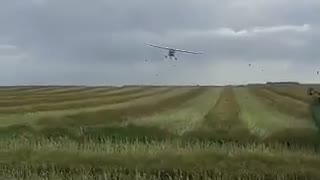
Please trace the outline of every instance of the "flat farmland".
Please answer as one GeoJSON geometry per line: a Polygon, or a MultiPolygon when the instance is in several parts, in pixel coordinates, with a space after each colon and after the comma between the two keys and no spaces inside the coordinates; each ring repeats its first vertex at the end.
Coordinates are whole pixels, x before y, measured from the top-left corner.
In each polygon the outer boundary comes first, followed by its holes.
{"type": "Polygon", "coordinates": [[[320,179],[320,145],[319,136],[320,108],[307,93],[307,86],[291,85],[267,85],[265,86],[222,87],[182,86],[167,86],[77,87],[48,86],[38,87],[0,87],[0,179],[84,179],[155,179],[221,179],[320,179]]]}

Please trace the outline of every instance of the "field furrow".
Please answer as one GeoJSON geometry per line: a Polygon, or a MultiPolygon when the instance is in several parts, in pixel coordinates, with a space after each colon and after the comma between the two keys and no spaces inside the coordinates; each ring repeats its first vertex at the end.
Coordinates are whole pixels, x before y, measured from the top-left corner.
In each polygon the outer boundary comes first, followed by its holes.
{"type": "Polygon", "coordinates": [[[33,91],[29,90],[34,94],[32,95],[58,95],[62,93],[73,93],[92,92],[96,92],[103,91],[109,89],[115,88],[116,87],[107,86],[97,87],[93,87],[87,86],[85,87],[74,87],[76,88],[71,87],[67,88],[67,89],[63,87],[55,87],[49,88],[45,90],[41,89],[37,89],[37,90],[33,91]]]}
{"type": "Polygon", "coordinates": [[[184,92],[180,91],[181,93],[175,95],[165,99],[153,104],[146,104],[139,106],[136,105],[128,107],[109,110],[104,110],[93,112],[85,113],[81,113],[70,116],[64,117],[65,119],[50,119],[45,119],[41,120],[38,124],[44,124],[48,123],[52,124],[56,123],[59,124],[59,121],[63,120],[63,124],[68,125],[78,126],[89,125],[106,125],[114,123],[118,124],[123,123],[130,123],[132,118],[139,118],[153,113],[158,112],[164,111],[178,106],[191,98],[198,96],[199,94],[203,92],[203,88],[196,88],[194,89],[190,89],[184,92]]]}
{"type": "Polygon", "coordinates": [[[224,88],[216,102],[216,103],[211,109],[204,117],[202,124],[197,131],[191,132],[191,135],[199,135],[205,137],[207,137],[224,140],[246,140],[247,138],[251,138],[250,132],[248,131],[247,127],[239,118],[240,109],[237,101],[234,94],[233,88],[229,87],[224,88]]]}
{"type": "Polygon", "coordinates": [[[75,94],[83,95],[90,94],[94,92],[107,92],[104,90],[111,90],[110,93],[123,93],[129,91],[140,90],[145,88],[143,87],[124,87],[116,88],[112,87],[108,88],[104,88],[98,87],[100,88],[93,87],[95,88],[89,87],[84,87],[84,88],[80,90],[80,89],[71,90],[67,91],[63,91],[63,89],[57,92],[57,91],[45,94],[42,95],[48,95],[46,96],[53,95],[59,95],[63,96],[75,94]]]}
{"type": "Polygon", "coordinates": [[[9,87],[0,87],[0,93],[7,93],[18,92],[22,91],[35,89],[35,87],[27,86],[11,86],[9,87]]]}
{"type": "Polygon", "coordinates": [[[145,94],[147,95],[153,92],[160,91],[164,89],[169,89],[167,88],[143,88],[143,89],[121,90],[116,91],[116,90],[109,91],[98,93],[92,93],[91,95],[83,96],[75,94],[71,96],[62,98],[56,98],[53,96],[48,97],[45,99],[35,99],[31,101],[12,101],[8,104],[0,101],[0,113],[11,113],[30,112],[48,110],[64,109],[80,107],[85,107],[96,106],[100,104],[107,104],[115,101],[119,98],[119,101],[124,101],[129,100],[132,96],[132,98],[139,97],[143,96],[145,94]],[[2,104],[5,107],[1,107],[2,104]]]}
{"type": "MultiPolygon", "coordinates": [[[[44,92],[48,92],[56,90],[61,89],[61,87],[47,86],[49,87],[42,86],[44,87],[40,86],[38,87],[30,88],[26,89],[28,88],[22,90],[18,90],[19,93],[23,93],[28,94],[26,93],[34,94],[40,92],[40,93],[44,92]]],[[[9,91],[0,91],[1,92],[14,93],[15,90],[11,90],[9,91]]]]}
{"type": "Polygon", "coordinates": [[[309,120],[301,120],[301,119],[291,115],[282,113],[275,108],[265,103],[251,93],[249,91],[247,88],[237,88],[236,92],[236,96],[238,100],[241,109],[240,114],[240,118],[246,122],[248,127],[251,132],[258,135],[262,138],[266,138],[270,136],[275,133],[277,133],[288,130],[300,130],[302,129],[309,134],[311,132],[316,132],[317,129],[313,122],[309,120]]]}
{"type": "Polygon", "coordinates": [[[166,92],[171,90],[168,88],[157,88],[153,89],[142,89],[138,91],[127,93],[129,94],[125,94],[114,96],[104,96],[96,98],[93,98],[78,100],[69,101],[56,103],[47,103],[28,105],[13,107],[0,107],[0,114],[4,114],[31,113],[45,111],[64,110],[81,108],[85,108],[103,106],[110,104],[114,104],[128,101],[145,97],[157,95],[157,94],[166,92]]]}
{"type": "Polygon", "coordinates": [[[195,129],[202,121],[204,117],[207,113],[215,104],[219,96],[221,89],[219,88],[202,88],[205,90],[194,97],[188,97],[188,100],[183,103],[183,104],[173,107],[167,111],[158,111],[153,114],[146,116],[130,120],[134,124],[146,126],[155,126],[170,130],[171,131],[180,135],[188,131],[195,129]]]}
{"type": "Polygon", "coordinates": [[[75,91],[73,90],[54,93],[37,93],[21,95],[18,96],[14,95],[8,96],[10,95],[4,96],[0,96],[0,102],[11,101],[15,102],[17,101],[21,101],[46,100],[59,99],[60,101],[66,99],[66,100],[71,99],[78,99],[82,97],[84,98],[94,96],[96,95],[109,94],[125,93],[131,91],[135,91],[143,89],[145,88],[140,87],[129,87],[117,88],[113,87],[107,88],[91,88],[87,87],[87,88],[80,91],[75,91]]]}
{"type": "Polygon", "coordinates": [[[310,106],[310,104],[306,103],[306,102],[295,99],[291,97],[281,95],[267,89],[263,88],[249,88],[251,93],[255,95],[262,101],[270,106],[272,106],[281,112],[296,116],[297,118],[301,118],[301,120],[309,120],[309,122],[312,118],[310,106]]]}
{"type": "Polygon", "coordinates": [[[79,92],[84,91],[88,89],[92,89],[90,87],[80,86],[69,86],[71,87],[66,87],[53,89],[49,91],[44,91],[42,92],[40,87],[28,88],[23,88],[10,91],[3,91],[0,93],[3,98],[3,96],[8,97],[18,97],[31,95],[44,94],[57,94],[71,92],[69,93],[75,92],[79,92]]]}
{"type": "Polygon", "coordinates": [[[102,105],[95,107],[88,107],[72,109],[62,110],[51,110],[39,112],[21,114],[3,115],[0,116],[0,125],[5,126],[20,123],[31,123],[36,121],[42,118],[48,117],[53,118],[59,118],[65,116],[73,115],[81,113],[94,113],[98,111],[109,110],[124,109],[136,106],[146,106],[150,105],[153,106],[163,100],[172,98],[173,97],[178,96],[185,93],[195,89],[191,87],[189,88],[170,88],[172,90],[152,96],[144,97],[128,101],[111,104],[102,105]]]}
{"type": "Polygon", "coordinates": [[[285,96],[299,100],[304,101],[304,102],[309,104],[313,102],[313,98],[307,94],[307,90],[308,86],[294,85],[285,85],[279,86],[273,85],[275,86],[270,86],[266,87],[267,89],[279,94],[283,96],[285,96]]]}
{"type": "Polygon", "coordinates": [[[108,123],[114,123],[118,124],[125,123],[130,123],[131,118],[138,118],[158,112],[162,112],[169,109],[176,107],[182,104],[188,100],[197,96],[202,93],[203,93],[204,89],[202,88],[193,88],[191,89],[188,88],[184,89],[180,89],[180,92],[175,95],[161,100],[155,103],[146,104],[140,105],[135,105],[127,107],[122,108],[110,109],[92,112],[81,112],[77,114],[73,115],[65,116],[64,118],[60,117],[58,119],[54,118],[55,119],[46,118],[39,121],[38,124],[41,125],[49,123],[51,127],[55,125],[53,124],[58,124],[67,126],[69,125],[73,126],[96,125],[108,125],[108,123]]]}

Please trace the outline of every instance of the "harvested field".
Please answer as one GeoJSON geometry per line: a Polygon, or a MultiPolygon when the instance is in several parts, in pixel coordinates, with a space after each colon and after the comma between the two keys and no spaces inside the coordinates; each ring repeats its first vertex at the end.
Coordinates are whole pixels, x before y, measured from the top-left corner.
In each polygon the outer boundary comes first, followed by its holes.
{"type": "Polygon", "coordinates": [[[201,137],[205,136],[217,139],[224,140],[246,140],[247,138],[251,138],[250,132],[244,123],[240,120],[239,116],[240,112],[240,108],[235,96],[234,91],[232,88],[229,87],[224,89],[221,93],[219,98],[216,103],[204,117],[201,126],[196,131],[190,132],[193,136],[197,135],[201,137]]]}
{"type": "Polygon", "coordinates": [[[0,179],[139,179],[240,179],[311,179],[319,179],[320,154],[319,131],[320,107],[310,103],[307,96],[302,96],[302,90],[292,90],[288,92],[282,87],[269,86],[263,87],[142,87],[137,86],[116,88],[117,87],[14,87],[0,88],[0,179]],[[300,95],[294,93],[300,91],[300,95]]]}
{"type": "Polygon", "coordinates": [[[298,118],[305,119],[310,119],[312,118],[311,113],[310,106],[307,102],[296,99],[289,96],[284,96],[271,90],[264,88],[252,88],[251,91],[254,94],[259,97],[259,98],[270,106],[272,106],[276,109],[282,112],[294,115],[298,118]]]}
{"type": "MultiPolygon", "coordinates": [[[[283,96],[292,97],[290,98],[295,98],[295,99],[303,101],[307,103],[311,103],[313,102],[313,98],[307,95],[307,90],[310,86],[294,85],[283,85],[279,86],[273,85],[275,86],[269,86],[267,87],[268,89],[277,93],[283,96]]],[[[319,89],[319,86],[312,86],[310,87],[318,87],[319,89]]]]}
{"type": "MultiPolygon", "coordinates": [[[[314,123],[312,119],[302,119],[293,115],[294,113],[289,113],[289,111],[285,111],[288,113],[284,113],[271,104],[266,103],[264,99],[257,96],[250,90],[246,88],[240,88],[236,91],[237,93],[238,101],[241,107],[241,116],[243,120],[245,120],[249,128],[253,133],[258,134],[262,138],[267,138],[271,136],[276,133],[283,131],[294,129],[305,129],[306,134],[312,134],[312,135],[316,134],[318,130],[314,123]]],[[[273,101],[279,101],[274,97],[268,97],[273,101]]]]}
{"type": "Polygon", "coordinates": [[[196,128],[199,126],[204,117],[208,112],[215,104],[220,94],[221,88],[203,88],[204,91],[200,93],[194,97],[188,97],[188,100],[181,104],[177,106],[171,108],[166,111],[158,111],[148,116],[139,117],[131,121],[135,124],[139,125],[152,126],[156,126],[171,130],[179,134],[183,134],[196,128]],[[207,100],[210,99],[210,101],[207,100]]]}
{"type": "MultiPolygon", "coordinates": [[[[23,104],[21,102],[13,101],[8,106],[2,107],[0,105],[0,113],[4,114],[5,113],[10,113],[14,112],[15,113],[34,112],[55,110],[64,109],[71,109],[87,107],[95,107],[101,105],[123,102],[143,97],[151,96],[168,91],[168,88],[155,88],[153,89],[137,89],[133,91],[118,92],[99,94],[95,96],[86,96],[70,97],[70,96],[64,99],[59,98],[51,99],[36,99],[27,104],[26,100],[23,104]]],[[[0,104],[5,104],[4,102],[0,102],[0,104]]]]}

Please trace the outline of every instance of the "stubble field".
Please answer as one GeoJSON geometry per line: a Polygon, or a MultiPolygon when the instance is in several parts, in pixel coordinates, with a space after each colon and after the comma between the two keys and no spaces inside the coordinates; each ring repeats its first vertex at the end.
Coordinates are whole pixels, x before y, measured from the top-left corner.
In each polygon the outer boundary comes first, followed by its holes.
{"type": "Polygon", "coordinates": [[[118,88],[116,87],[0,87],[0,179],[84,179],[169,179],[293,179],[320,179],[320,145],[319,141],[320,109],[311,97],[307,96],[307,86],[291,85],[266,85],[268,86],[226,87],[153,87],[131,86],[118,88]]]}

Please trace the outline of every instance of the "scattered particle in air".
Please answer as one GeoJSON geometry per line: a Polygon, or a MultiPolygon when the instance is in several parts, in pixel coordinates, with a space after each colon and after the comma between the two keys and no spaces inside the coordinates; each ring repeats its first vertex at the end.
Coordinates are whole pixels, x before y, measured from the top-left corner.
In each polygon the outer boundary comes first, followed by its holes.
{"type": "Polygon", "coordinates": [[[317,71],[317,75],[319,75],[319,71],[317,71]]]}

